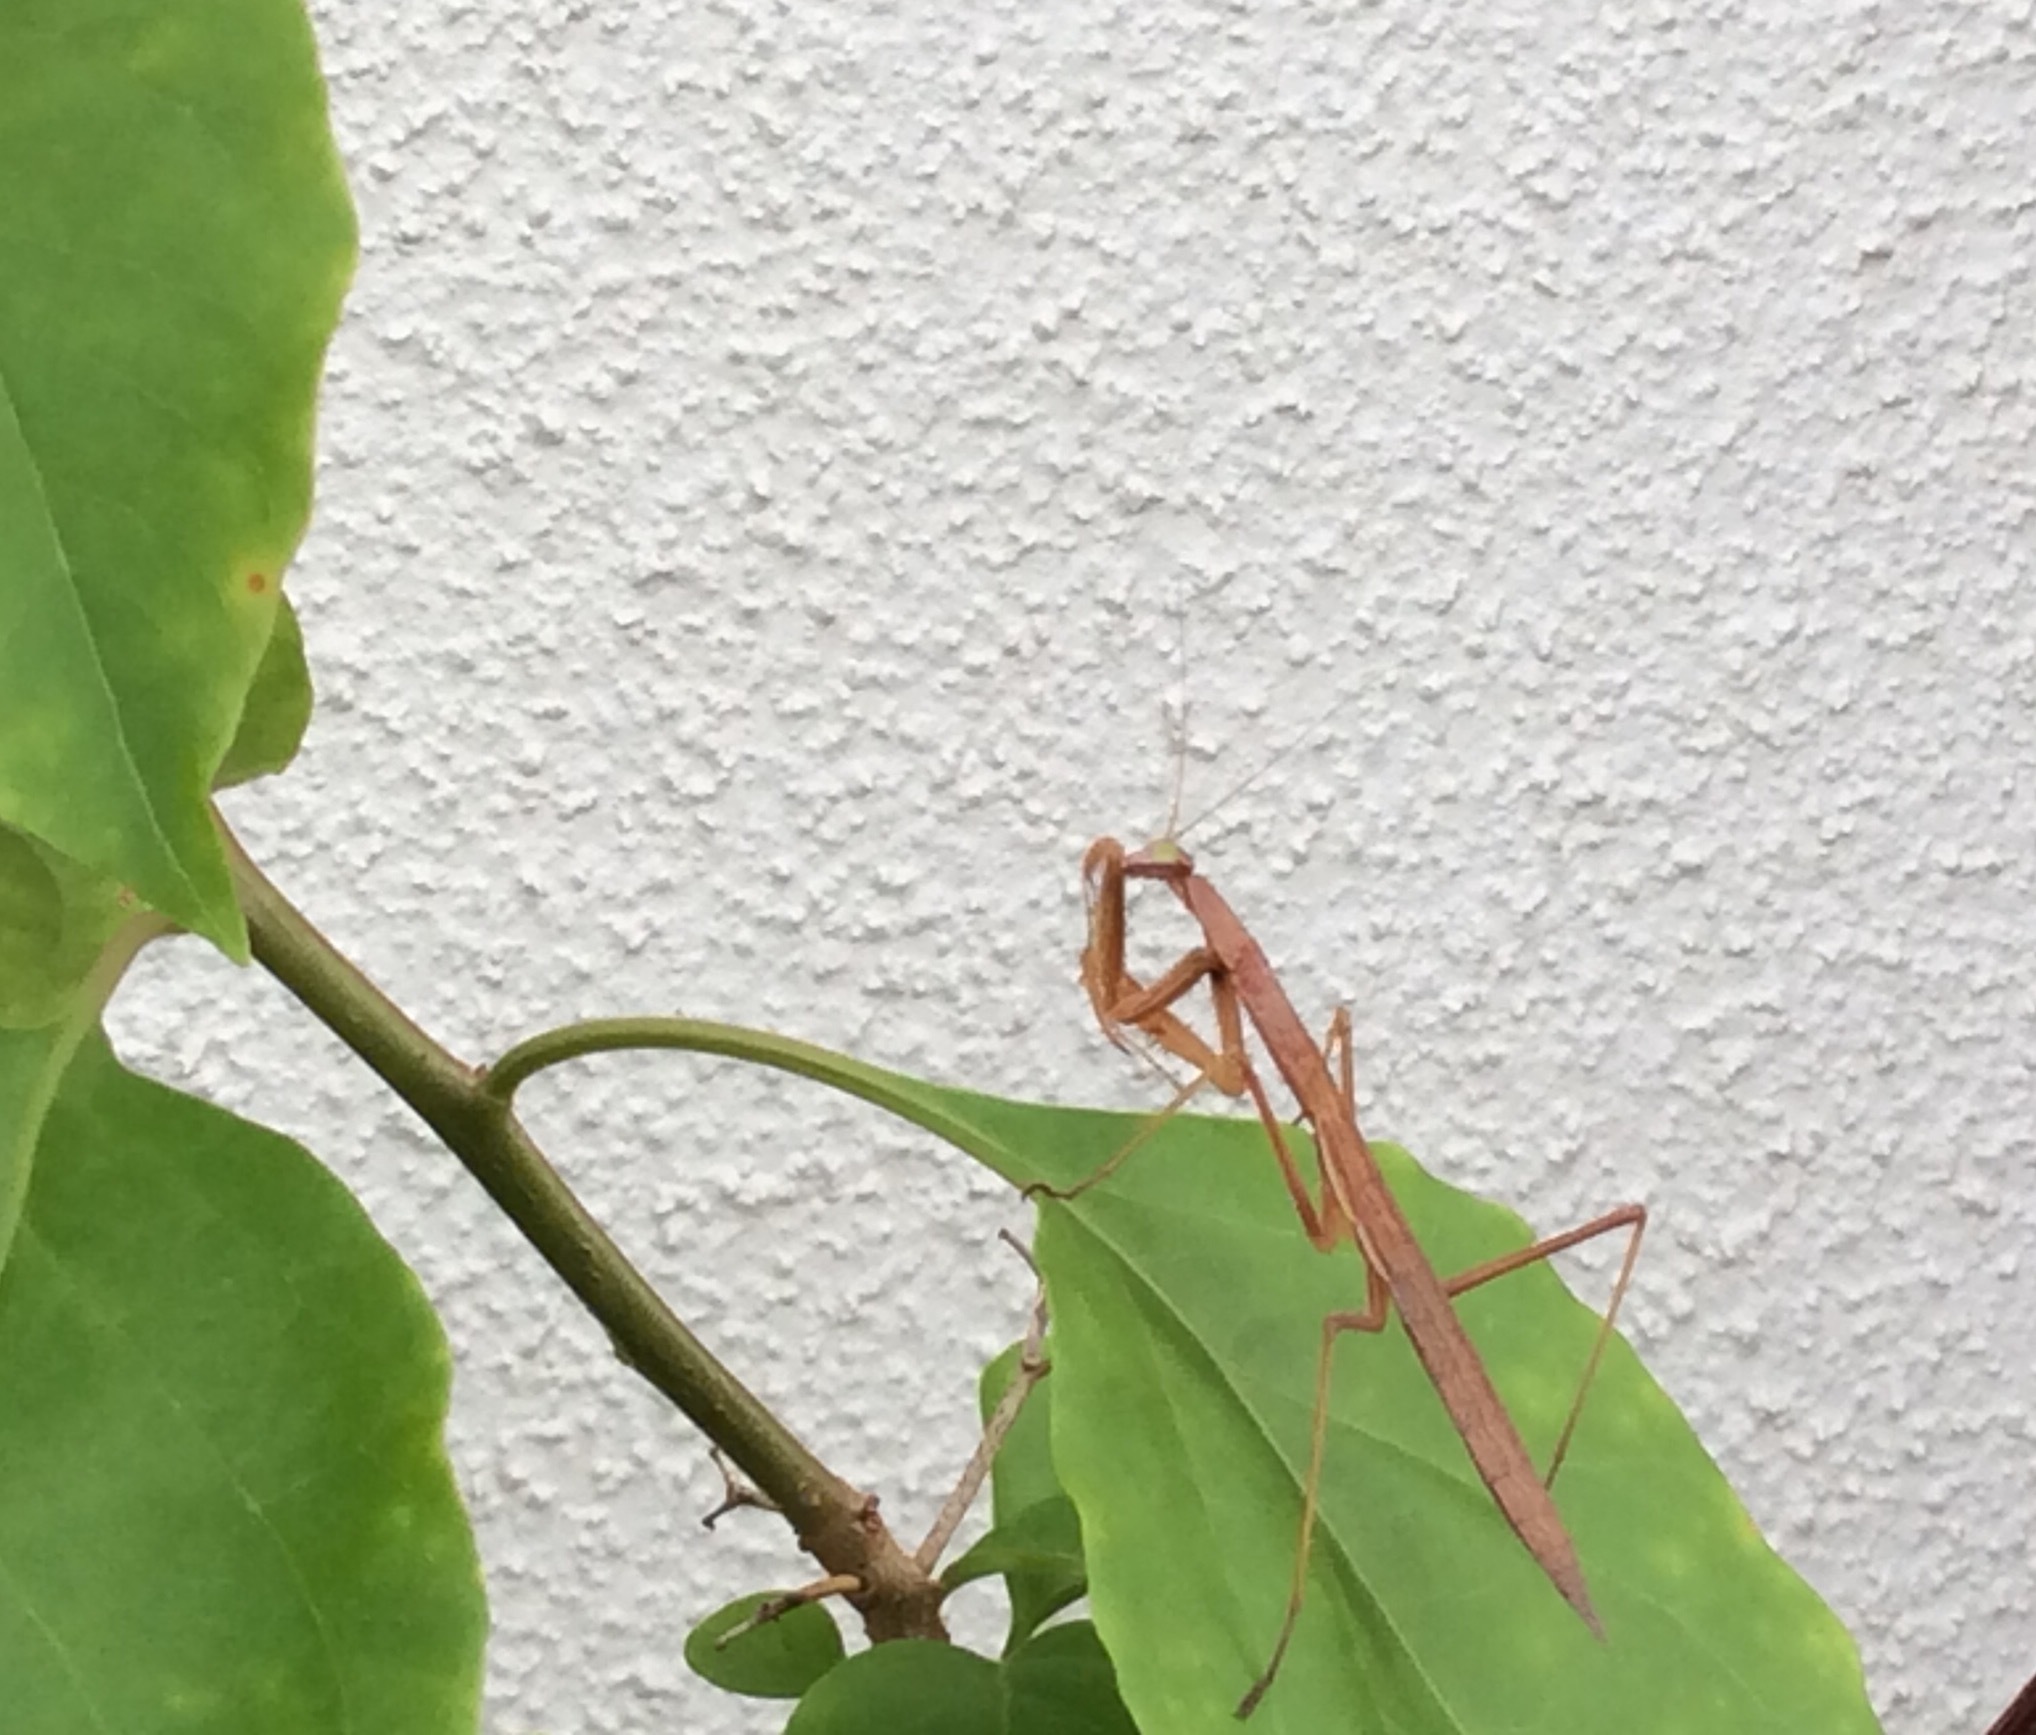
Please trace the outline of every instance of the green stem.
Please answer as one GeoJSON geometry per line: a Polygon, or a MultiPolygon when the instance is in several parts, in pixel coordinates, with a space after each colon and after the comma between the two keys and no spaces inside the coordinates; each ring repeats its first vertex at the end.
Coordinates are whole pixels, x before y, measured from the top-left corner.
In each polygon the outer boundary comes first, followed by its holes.
{"type": "MultiPolygon", "coordinates": [[[[830,1470],[692,1335],[574,1194],[515,1118],[507,1099],[516,1079],[549,1062],[540,1057],[504,1082],[501,1067],[485,1077],[455,1057],[408,1017],[297,910],[227,833],[235,882],[256,959],[356,1053],[426,1121],[608,1333],[619,1356],[689,1416],[783,1512],[809,1550],[831,1571],[856,1576],[871,1592],[857,1599],[876,1636],[939,1636],[935,1597],[921,1612],[879,1609],[884,1593],[909,1600],[915,1592],[907,1558],[873,1517],[871,1501],[830,1470]]],[[[541,1046],[542,1039],[511,1052],[513,1056],[541,1046]]]]}
{"type": "Polygon", "coordinates": [[[914,1120],[922,1119],[918,1104],[902,1102],[900,1093],[871,1089],[872,1081],[886,1082],[882,1074],[827,1049],[753,1028],[677,1017],[647,1015],[586,1020],[554,1028],[517,1044],[485,1071],[482,1088],[505,1103],[534,1074],[574,1059],[598,1053],[629,1050],[672,1049],[732,1057],[794,1073],[873,1100],[914,1120]]]}

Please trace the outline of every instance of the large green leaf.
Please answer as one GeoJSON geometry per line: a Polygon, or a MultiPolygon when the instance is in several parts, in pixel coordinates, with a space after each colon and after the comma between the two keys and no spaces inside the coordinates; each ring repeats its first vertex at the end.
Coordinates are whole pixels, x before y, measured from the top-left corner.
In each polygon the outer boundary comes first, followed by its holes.
{"type": "Polygon", "coordinates": [[[441,1446],[449,1363],[437,1322],[414,1280],[336,1180],[294,1143],[123,1071],[96,1034],[77,1049],[46,1120],[14,1253],[0,1277],[0,1668],[7,1728],[42,1735],[320,1735],[446,1735],[475,1728],[484,1612],[472,1543],[441,1446]]]}
{"type": "MultiPolygon", "coordinates": [[[[1307,1606],[1289,1660],[1256,1720],[1266,1730],[1319,1730],[1331,1706],[1351,1729],[1682,1732],[1876,1729],[1851,1641],[1805,1583],[1768,1548],[1687,1425],[1622,1342],[1607,1356],[1557,1491],[1608,1636],[1594,1640],[1503,1525],[1397,1324],[1387,1335],[1339,1344],[1320,1529],[1307,1606]]],[[[1087,1547],[1098,1624],[1120,1658],[1125,1694],[1149,1728],[1217,1731],[1269,1653],[1293,1557],[1317,1344],[1312,1322],[1362,1296],[1357,1259],[1316,1255],[1298,1236],[1257,1127],[1200,1121],[1167,1140],[1170,1174],[1135,1174],[1085,1212],[1048,1210],[1038,1255],[1060,1283],[1057,1462],[1080,1506],[1113,1514],[1087,1547]],[[1151,1477],[1185,1478],[1207,1494],[1163,1515],[1139,1492],[1151,1477]],[[1184,1625],[1197,1635],[1184,1651],[1166,1652],[1184,1625]]],[[[1463,1297],[1458,1306],[1525,1438],[1544,1460],[1565,1415],[1596,1326],[1544,1266],[1463,1297]]],[[[1416,1233],[1441,1270],[1461,1270],[1530,1239],[1516,1216],[1435,1182],[1399,1150],[1378,1152],[1416,1233]]]]}
{"type": "MultiPolygon", "coordinates": [[[[0,774],[0,818],[139,892],[148,903],[242,956],[245,941],[207,801],[274,633],[281,575],[307,522],[315,383],[354,254],[353,220],[327,128],[324,93],[301,0],[9,0],[0,9],[0,774]]],[[[296,699],[270,695],[261,708],[286,716],[296,699]]]]}
{"type": "MultiPolygon", "coordinates": [[[[1338,1349],[1322,1515],[1304,1615],[1285,1669],[1251,1723],[1261,1735],[1390,1730],[1396,1735],[1609,1735],[1613,1732],[1862,1735],[1876,1729],[1852,1641],[1801,1579],[1769,1549],[1679,1413],[1622,1343],[1607,1356],[1557,1490],[1608,1636],[1594,1640],[1503,1523],[1396,1323],[1380,1336],[1345,1336],[1338,1349]]],[[[1126,1701],[1147,1735],[1217,1735],[1266,1659],[1288,1594],[1322,1315],[1363,1304],[1363,1275],[1355,1254],[1319,1255],[1306,1243],[1257,1125],[1179,1115],[1110,1180],[1067,1204],[1045,1203],[1037,1249],[1053,1305],[1052,1446],[1057,1472],[1078,1506],[1092,1608],[1126,1701]]],[[[887,1075],[799,1045],[768,1041],[746,1052],[881,1103],[962,1146],[1014,1182],[1064,1186],[1091,1173],[1147,1123],[1137,1118],[1002,1102],[887,1075]]],[[[1459,1308],[1530,1448],[1549,1451],[1594,1335],[1596,1320],[1539,1266],[1464,1296],[1459,1308]]],[[[1517,1216],[1431,1180],[1401,1151],[1380,1149],[1389,1180],[1438,1268],[1458,1270],[1530,1239],[1517,1216]]]]}

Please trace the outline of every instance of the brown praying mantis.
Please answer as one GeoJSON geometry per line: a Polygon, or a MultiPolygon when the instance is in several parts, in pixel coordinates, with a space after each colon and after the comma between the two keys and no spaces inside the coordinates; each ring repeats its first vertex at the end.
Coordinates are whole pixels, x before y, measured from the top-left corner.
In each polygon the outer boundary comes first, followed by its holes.
{"type": "Polygon", "coordinates": [[[1324,1253],[1349,1240],[1366,1265],[1366,1305],[1323,1317],[1300,1531],[1287,1604],[1268,1662],[1236,1707],[1247,1717],[1271,1686],[1292,1638],[1303,1601],[1325,1450],[1334,1343],[1346,1331],[1380,1332],[1396,1304],[1409,1339],[1499,1511],[1555,1587],[1595,1635],[1604,1638],[1575,1549],[1550,1493],[1633,1270],[1646,1220],[1645,1207],[1630,1204],[1447,1279],[1433,1270],[1356,1122],[1350,1016],[1340,1007],[1319,1046],[1310,1036],[1264,954],[1233,910],[1170,835],[1133,852],[1111,837],[1091,843],[1082,863],[1090,917],[1080,976],[1105,1034],[1121,1047],[1134,1029],[1195,1070],[1193,1076],[1149,1126],[1071,1192],[1078,1193],[1104,1179],[1204,1085],[1253,1102],[1311,1244],[1324,1253]],[[1540,1474],[1450,1301],[1454,1296],[1621,1227],[1631,1234],[1602,1324],[1545,1476],[1540,1474]],[[1159,881],[1173,892],[1201,930],[1202,941],[1148,985],[1130,974],[1126,962],[1126,891],[1131,880],[1159,881]],[[1313,1197],[1245,1043],[1247,1017],[1312,1133],[1319,1163],[1320,1197],[1313,1197]],[[1217,1026],[1213,1045],[1175,1013],[1176,1004],[1206,981],[1217,1026]]]}

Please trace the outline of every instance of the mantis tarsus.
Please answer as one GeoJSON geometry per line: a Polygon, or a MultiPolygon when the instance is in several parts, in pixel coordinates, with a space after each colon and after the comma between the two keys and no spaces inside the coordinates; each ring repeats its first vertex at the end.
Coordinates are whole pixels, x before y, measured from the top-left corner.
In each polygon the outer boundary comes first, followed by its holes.
{"type": "MultiPolygon", "coordinates": [[[[1235,913],[1170,837],[1130,853],[1114,838],[1092,843],[1082,865],[1091,914],[1081,977],[1105,1033],[1122,1046],[1126,1028],[1136,1029],[1195,1072],[1154,1126],[1205,1085],[1253,1101],[1311,1244],[1324,1252],[1351,1241],[1366,1264],[1366,1306],[1323,1318],[1300,1534],[1286,1610],[1267,1664],[1236,1707],[1239,1717],[1250,1715],[1273,1681],[1292,1637],[1302,1604],[1323,1462],[1334,1342],[1345,1330],[1380,1331],[1397,1303],[1409,1339],[1501,1513],[1555,1587],[1595,1635],[1604,1637],[1572,1542],[1548,1489],[1565,1455],[1637,1256],[1647,1211],[1631,1204],[1448,1279],[1437,1274],[1416,1239],[1356,1122],[1349,1016],[1340,1008],[1323,1043],[1313,1042],[1262,951],[1235,913]],[[1458,1294],[1620,1227],[1631,1235],[1601,1328],[1545,1477],[1540,1475],[1450,1302],[1458,1294]],[[1131,880],[1155,880],[1169,887],[1201,929],[1202,942],[1148,985],[1129,974],[1126,963],[1126,885],[1131,880]],[[1244,1041],[1247,1017],[1313,1134],[1320,1168],[1320,1199],[1313,1198],[1244,1041]],[[1212,1045],[1171,1009],[1203,981],[1209,986],[1218,1033],[1212,1045]]],[[[1077,1193],[1113,1172],[1144,1139],[1143,1134],[1075,1189],[1077,1193]]]]}

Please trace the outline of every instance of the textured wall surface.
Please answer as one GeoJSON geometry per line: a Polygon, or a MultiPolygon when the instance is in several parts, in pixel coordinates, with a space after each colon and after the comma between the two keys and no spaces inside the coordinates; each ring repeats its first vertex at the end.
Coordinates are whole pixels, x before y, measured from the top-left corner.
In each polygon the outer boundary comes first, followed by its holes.
{"type": "MultiPolygon", "coordinates": [[[[2036,41],[2027,0],[1622,5],[867,3],[328,0],[316,8],[366,241],[326,395],[319,520],[293,575],[323,698],[301,765],[231,810],[282,885],[431,1028],[474,1059],[565,1016],[660,1008],[772,1026],[900,1068],[1019,1095],[1149,1104],[1151,1083],[1095,1038],[1072,980],[1082,842],[1155,824],[1171,773],[1163,709],[1190,693],[1189,807],[1278,759],[1194,839],[1311,1012],[1354,1005],[1367,1118],[1444,1172],[1558,1225],[1630,1196],[1657,1209],[1630,1328],[1772,1538],[1853,1626],[1891,1735],[1979,1730],[2036,1661],[2036,293],[2036,41]]],[[[700,1531],[719,1486],[698,1439],[633,1380],[451,1161],[278,991],[183,944],[154,956],[117,1015],[129,1056],[306,1137],[357,1189],[440,1303],[459,1354],[453,1449],[475,1509],[495,1607],[488,1727],[498,1735],[773,1728],[689,1680],[677,1650],[691,1618],[798,1561],[766,1518],[700,1531]]],[[[970,1443],[973,1368],[1021,1327],[1028,1286],[993,1230],[1024,1215],[993,1181],[871,1111],[729,1065],[665,1056],[584,1064],[530,1091],[536,1129],[689,1321],[909,1531],[926,1520],[970,1443]]]]}

